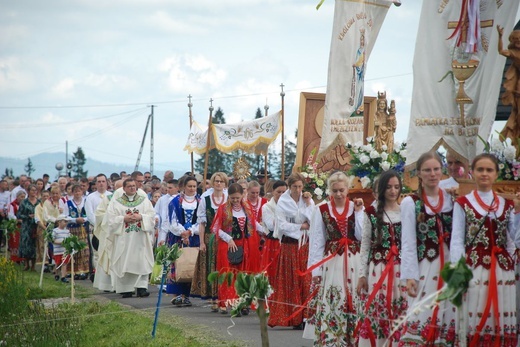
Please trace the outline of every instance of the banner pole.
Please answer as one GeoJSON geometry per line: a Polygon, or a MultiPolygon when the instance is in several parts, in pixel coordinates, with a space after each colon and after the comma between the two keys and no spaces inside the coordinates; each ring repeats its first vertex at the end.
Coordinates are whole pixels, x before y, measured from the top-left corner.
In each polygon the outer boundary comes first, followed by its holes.
{"type": "MultiPolygon", "coordinates": [[[[193,122],[192,111],[192,107],[193,105],[191,101],[192,97],[191,94],[188,96],[189,102],[187,105],[189,109],[189,114],[190,130],[191,132],[193,122]]],[[[190,154],[191,172],[193,175],[194,173],[194,159],[193,150],[190,154]]]]}
{"type": "Polygon", "coordinates": [[[282,121],[281,136],[281,180],[285,180],[285,155],[284,134],[284,99],[285,93],[283,90],[284,85],[283,83],[280,85],[281,89],[280,95],[281,97],[281,117],[282,121]]]}
{"type": "Polygon", "coordinates": [[[210,137],[212,121],[212,113],[214,109],[212,105],[213,100],[214,99],[210,98],[209,116],[208,125],[207,140],[205,156],[204,167],[204,173],[203,177],[204,187],[204,191],[207,189],[206,178],[207,173],[209,156],[210,144],[210,137]]]}
{"type": "MultiPolygon", "coordinates": [[[[267,173],[268,163],[267,165],[268,158],[268,154],[269,146],[267,146],[265,155],[264,156],[264,173],[265,177],[264,186],[266,185],[268,177],[267,173]]],[[[268,115],[269,105],[268,107],[267,100],[266,99],[266,104],[264,107],[265,112],[265,116],[263,117],[267,117],[268,115]]],[[[265,194],[265,189],[264,192],[265,194]]]]}

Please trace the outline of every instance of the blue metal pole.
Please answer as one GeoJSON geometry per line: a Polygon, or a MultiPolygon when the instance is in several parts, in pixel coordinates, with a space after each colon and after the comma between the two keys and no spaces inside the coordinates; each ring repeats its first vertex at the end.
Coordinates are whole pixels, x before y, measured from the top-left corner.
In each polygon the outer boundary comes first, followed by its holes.
{"type": "Polygon", "coordinates": [[[166,276],[166,272],[167,270],[165,265],[163,265],[163,269],[162,273],[161,282],[156,308],[154,321],[152,333],[152,338],[155,338],[157,325],[158,321],[160,308],[162,295],[164,283],[166,276]]]}

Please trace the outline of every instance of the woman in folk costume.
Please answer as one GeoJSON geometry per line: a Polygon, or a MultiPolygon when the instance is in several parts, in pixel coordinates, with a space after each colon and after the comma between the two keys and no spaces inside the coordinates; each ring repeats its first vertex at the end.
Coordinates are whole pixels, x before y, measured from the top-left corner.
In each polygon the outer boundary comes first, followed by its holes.
{"type": "MultiPolygon", "coordinates": [[[[71,234],[77,236],[80,241],[83,241],[88,244],[87,234],[88,228],[88,222],[84,206],[85,204],[85,199],[82,188],[79,184],[74,184],[72,187],[72,198],[66,201],[66,205],[68,208],[68,216],[70,221],[67,227],[71,234]]],[[[89,259],[90,255],[89,248],[87,247],[74,255],[75,272],[79,279],[86,279],[90,270],[90,261],[89,259]]]]}
{"type": "MultiPolygon", "coordinates": [[[[441,289],[444,283],[440,275],[441,270],[449,259],[449,247],[452,218],[453,203],[449,194],[438,186],[442,175],[442,160],[436,152],[432,151],[422,154],[419,158],[416,165],[417,174],[419,179],[419,189],[417,193],[404,198],[401,203],[401,221],[402,225],[401,246],[401,279],[406,281],[408,297],[408,317],[398,346],[456,346],[455,313],[455,307],[447,300],[435,303],[432,307],[418,307],[416,304],[441,289]]],[[[432,304],[436,298],[431,298],[426,304],[432,304]]]]}
{"type": "Polygon", "coordinates": [[[361,259],[360,276],[357,289],[360,296],[365,300],[359,322],[359,346],[384,346],[390,338],[390,343],[399,343],[400,333],[389,336],[395,325],[393,323],[400,317],[406,314],[407,306],[406,287],[400,283],[401,217],[400,207],[398,203],[402,188],[401,178],[396,171],[390,170],[380,175],[378,182],[376,201],[376,206],[366,208],[361,245],[361,259]]]}
{"type": "Polygon", "coordinates": [[[281,239],[280,254],[272,285],[274,292],[270,299],[270,314],[268,322],[268,326],[291,326],[295,329],[301,330],[304,326],[304,319],[307,313],[303,309],[310,292],[310,275],[300,276],[298,271],[306,271],[309,250],[308,235],[314,204],[310,192],[302,193],[304,178],[300,173],[292,173],[287,180],[289,189],[281,195],[276,208],[277,227],[281,239]]]}
{"type": "MultiPolygon", "coordinates": [[[[64,214],[68,214],[60,207],[61,197],[61,192],[59,186],[53,186],[50,191],[51,192],[50,197],[47,201],[44,202],[43,213],[43,218],[48,230],[52,231],[55,226],[56,219],[59,215],[64,214]]],[[[49,263],[52,264],[53,258],[53,243],[49,241],[48,245],[48,249],[49,263]]]]}
{"type": "Polygon", "coordinates": [[[474,274],[467,293],[464,297],[462,306],[467,342],[469,346],[517,346],[518,340],[516,321],[515,267],[513,257],[515,250],[515,241],[519,246],[520,234],[515,227],[515,207],[513,202],[497,195],[492,189],[492,184],[498,178],[499,164],[497,158],[491,154],[484,153],[476,156],[472,163],[472,171],[477,188],[467,195],[457,198],[453,214],[453,227],[450,252],[451,262],[457,262],[463,256],[474,274]]]}
{"type": "Polygon", "coordinates": [[[248,182],[247,195],[247,202],[249,203],[257,221],[260,223],[262,222],[262,208],[268,201],[267,199],[260,196],[261,184],[257,181],[253,181],[248,182]]]}
{"type": "MultiPolygon", "coordinates": [[[[244,189],[239,183],[230,184],[228,191],[228,199],[226,203],[220,206],[211,226],[211,230],[219,237],[218,245],[217,264],[217,270],[220,273],[231,272],[235,273],[240,272],[257,273],[260,269],[259,237],[257,231],[262,229],[261,225],[257,222],[249,204],[243,200],[244,189]]],[[[225,314],[231,301],[237,298],[234,283],[234,278],[230,286],[225,282],[218,286],[218,291],[219,309],[221,313],[225,314]]],[[[241,314],[248,314],[250,310],[244,309],[241,314]]]]}
{"type": "MultiPolygon", "coordinates": [[[[166,236],[166,243],[170,246],[177,244],[181,247],[199,247],[200,243],[199,234],[199,226],[197,220],[197,214],[200,198],[197,194],[197,182],[196,178],[192,176],[187,176],[184,182],[184,193],[176,196],[169,204],[169,220],[170,226],[168,234],[166,236]]],[[[192,306],[189,298],[191,287],[191,283],[179,283],[175,282],[175,266],[172,264],[170,276],[167,282],[166,292],[174,296],[170,303],[176,306],[192,306]]],[[[163,239],[158,241],[162,244],[163,239]]]]}
{"type": "Polygon", "coordinates": [[[43,254],[44,248],[44,243],[47,242],[44,238],[47,225],[44,219],[44,205],[45,201],[49,199],[50,195],[50,192],[46,190],[42,190],[40,193],[40,203],[36,206],[35,211],[35,219],[37,223],[37,238],[36,261],[45,263],[45,255],[43,254]]]}
{"type": "Polygon", "coordinates": [[[8,245],[8,249],[10,253],[10,260],[14,262],[19,263],[24,260],[19,255],[19,251],[21,232],[21,228],[22,220],[17,218],[17,214],[21,203],[26,197],[26,192],[23,190],[19,190],[16,194],[16,199],[11,202],[9,206],[8,217],[11,220],[17,220],[16,230],[9,236],[8,245]]]}
{"type": "Polygon", "coordinates": [[[275,273],[277,266],[280,247],[279,233],[275,232],[276,217],[275,212],[277,203],[280,197],[287,189],[287,182],[279,180],[272,185],[272,197],[270,201],[262,207],[262,223],[264,227],[265,242],[263,246],[263,251],[261,263],[261,267],[262,271],[266,271],[267,275],[271,282],[275,280],[275,273]]]}
{"type": "Polygon", "coordinates": [[[19,257],[25,259],[25,265],[24,270],[28,270],[35,271],[36,257],[37,224],[35,218],[35,211],[36,207],[40,202],[37,196],[38,192],[36,185],[31,184],[27,189],[28,197],[21,202],[17,213],[17,217],[22,220],[22,226],[20,234],[19,257]]]}
{"type": "Polygon", "coordinates": [[[357,300],[356,293],[357,281],[359,277],[360,259],[359,253],[363,219],[363,202],[360,198],[351,202],[348,196],[349,179],[343,172],[335,172],[328,178],[327,186],[331,197],[327,202],[316,207],[312,218],[310,232],[310,248],[308,260],[308,267],[312,272],[312,283],[317,289],[317,294],[311,306],[316,310],[305,325],[304,338],[314,339],[314,346],[352,346],[356,344],[357,339],[354,333],[357,320],[357,300]]]}
{"type": "Polygon", "coordinates": [[[217,239],[215,234],[211,232],[210,228],[219,207],[225,203],[227,199],[227,193],[225,189],[228,183],[228,178],[226,174],[222,172],[216,172],[211,177],[210,181],[213,188],[211,193],[203,195],[200,201],[197,211],[197,219],[199,226],[200,249],[198,257],[193,280],[191,286],[191,296],[199,297],[204,300],[210,299],[212,304],[210,309],[214,312],[218,312],[218,304],[217,300],[218,296],[218,285],[217,281],[210,283],[207,278],[210,273],[216,271],[216,267],[217,239]]]}

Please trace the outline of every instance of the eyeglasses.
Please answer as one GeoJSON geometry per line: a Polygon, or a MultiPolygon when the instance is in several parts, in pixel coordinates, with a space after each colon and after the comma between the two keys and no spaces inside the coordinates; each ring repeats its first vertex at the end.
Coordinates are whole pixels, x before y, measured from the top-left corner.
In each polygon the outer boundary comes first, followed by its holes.
{"type": "Polygon", "coordinates": [[[421,169],[421,171],[426,173],[430,173],[434,172],[437,173],[441,171],[441,167],[437,167],[435,168],[421,169]]]}
{"type": "Polygon", "coordinates": [[[151,189],[153,190],[157,190],[161,188],[159,187],[153,187],[151,189]]]}
{"type": "Polygon", "coordinates": [[[214,183],[221,184],[219,183],[224,183],[224,181],[220,180],[214,180],[214,183]]]}

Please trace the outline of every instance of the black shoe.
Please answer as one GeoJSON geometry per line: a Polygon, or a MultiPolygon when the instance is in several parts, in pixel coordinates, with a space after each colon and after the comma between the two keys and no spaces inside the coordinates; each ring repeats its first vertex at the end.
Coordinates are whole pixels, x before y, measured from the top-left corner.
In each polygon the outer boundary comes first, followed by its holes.
{"type": "Polygon", "coordinates": [[[62,284],[63,283],[69,283],[69,280],[67,278],[63,277],[61,279],[62,284]]]}
{"type": "Polygon", "coordinates": [[[60,276],[59,275],[55,275],[54,278],[57,282],[58,281],[60,280],[60,276]]]}
{"type": "Polygon", "coordinates": [[[137,297],[148,297],[150,294],[151,293],[146,290],[148,289],[143,288],[137,288],[137,297]]]}
{"type": "Polygon", "coordinates": [[[305,322],[300,323],[299,325],[295,326],[293,326],[293,330],[304,330],[305,326],[305,322]]]}
{"type": "Polygon", "coordinates": [[[88,277],[89,276],[85,273],[83,273],[79,275],[78,278],[80,280],[86,280],[88,277]]]}
{"type": "Polygon", "coordinates": [[[93,274],[90,274],[90,280],[93,284],[95,277],[95,273],[91,273],[93,274]]]}
{"type": "Polygon", "coordinates": [[[133,292],[123,292],[125,293],[120,293],[122,294],[122,298],[129,298],[133,296],[133,292]]]}
{"type": "Polygon", "coordinates": [[[242,316],[246,316],[249,315],[250,310],[248,309],[250,308],[244,308],[242,309],[241,310],[241,314],[242,316]]]}

